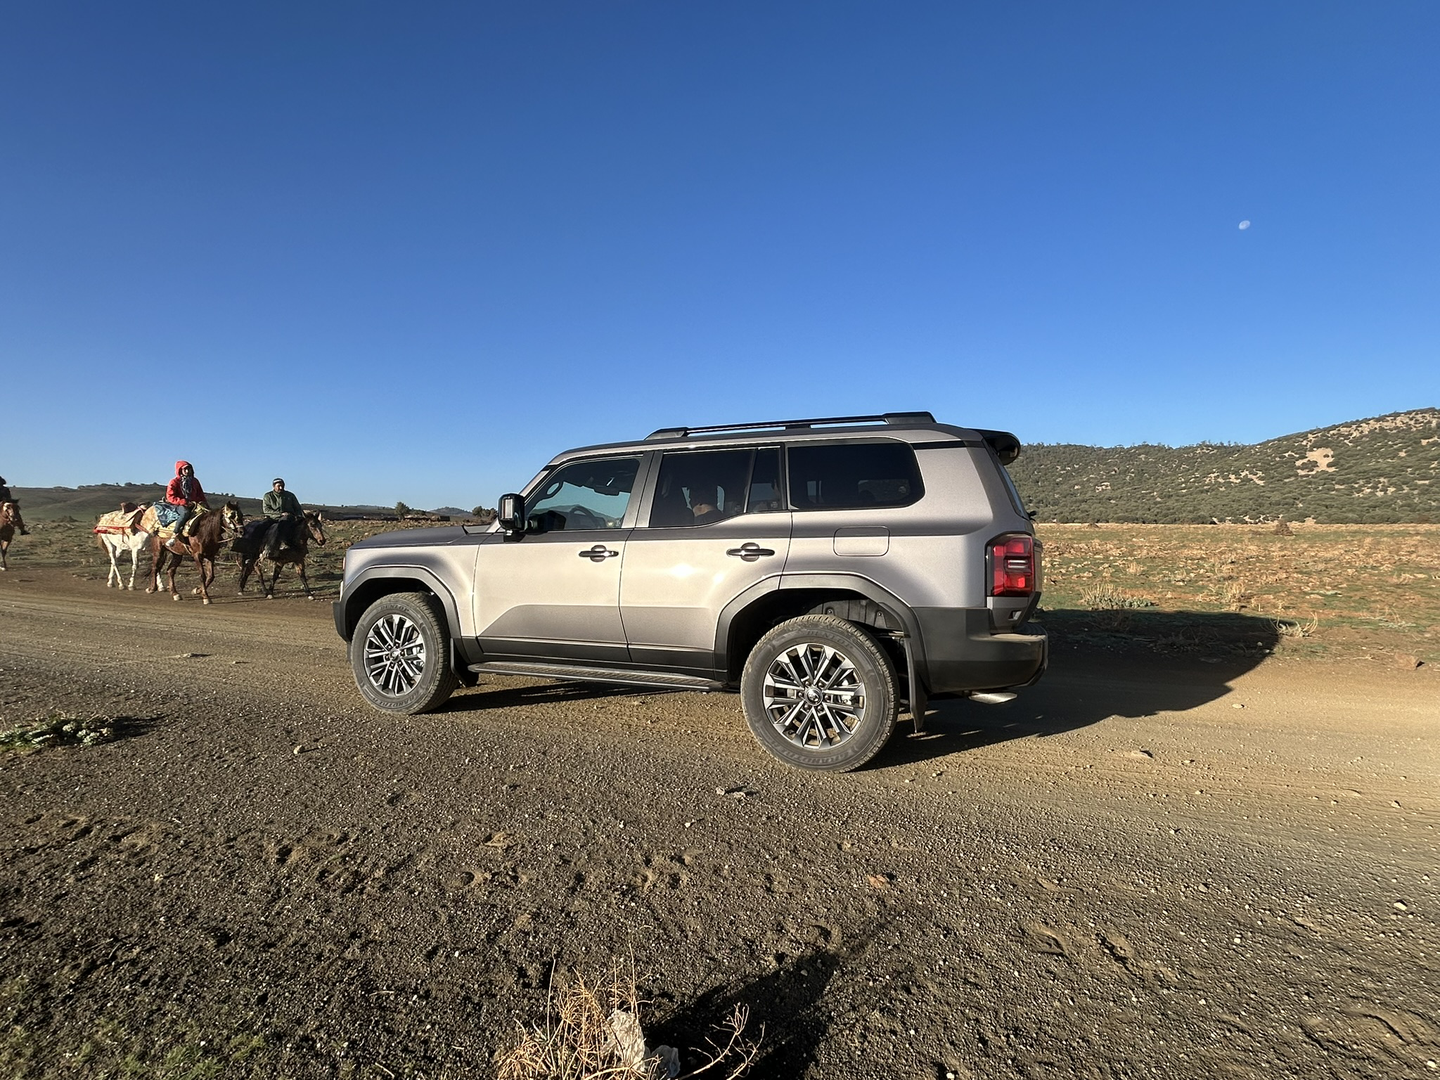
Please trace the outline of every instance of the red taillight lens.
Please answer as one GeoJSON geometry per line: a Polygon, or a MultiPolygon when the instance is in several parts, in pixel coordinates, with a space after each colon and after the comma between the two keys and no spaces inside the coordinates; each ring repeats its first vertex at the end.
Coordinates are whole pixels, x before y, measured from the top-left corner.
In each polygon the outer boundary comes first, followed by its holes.
{"type": "Polygon", "coordinates": [[[991,594],[995,596],[1028,596],[1036,592],[1037,572],[1033,537],[1017,534],[991,544],[991,594]]]}

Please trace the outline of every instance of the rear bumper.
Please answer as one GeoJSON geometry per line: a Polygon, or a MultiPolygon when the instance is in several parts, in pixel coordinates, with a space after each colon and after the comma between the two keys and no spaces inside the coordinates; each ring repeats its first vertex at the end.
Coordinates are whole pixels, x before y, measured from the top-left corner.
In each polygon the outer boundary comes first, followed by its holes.
{"type": "Polygon", "coordinates": [[[989,611],[982,609],[923,609],[914,609],[920,627],[924,656],[925,680],[932,696],[966,691],[997,690],[1029,685],[1038,680],[1048,666],[1048,638],[1042,627],[1029,625],[1004,633],[991,632],[989,611]]]}

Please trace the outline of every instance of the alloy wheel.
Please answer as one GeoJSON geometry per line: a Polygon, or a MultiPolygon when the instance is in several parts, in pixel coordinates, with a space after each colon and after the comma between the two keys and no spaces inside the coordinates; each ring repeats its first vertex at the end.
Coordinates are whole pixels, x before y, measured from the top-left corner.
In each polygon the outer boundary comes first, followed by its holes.
{"type": "Polygon", "coordinates": [[[419,683],[426,664],[426,647],[420,627],[403,615],[392,613],[384,616],[373,625],[364,642],[363,659],[366,675],[374,688],[386,696],[401,697],[412,692],[419,683]]]}
{"type": "Polygon", "coordinates": [[[834,647],[820,642],[804,642],[788,647],[774,658],[765,674],[762,689],[762,701],[766,716],[778,734],[795,746],[809,750],[831,749],[847,741],[862,724],[866,705],[866,688],[853,661],[834,647]]]}

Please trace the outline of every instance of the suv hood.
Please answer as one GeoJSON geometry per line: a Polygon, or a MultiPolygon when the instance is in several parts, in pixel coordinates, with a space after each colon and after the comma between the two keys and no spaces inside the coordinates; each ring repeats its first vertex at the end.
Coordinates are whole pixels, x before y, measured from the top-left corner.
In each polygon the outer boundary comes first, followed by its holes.
{"type": "Polygon", "coordinates": [[[433,528],[422,528],[387,531],[353,543],[350,548],[386,547],[393,548],[429,546],[441,546],[454,543],[469,535],[463,526],[444,526],[433,528]]]}

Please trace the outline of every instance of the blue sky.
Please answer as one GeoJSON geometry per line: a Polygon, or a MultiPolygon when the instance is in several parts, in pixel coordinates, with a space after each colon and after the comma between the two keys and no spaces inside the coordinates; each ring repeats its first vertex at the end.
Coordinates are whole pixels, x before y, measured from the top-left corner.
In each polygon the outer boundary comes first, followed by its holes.
{"type": "Polygon", "coordinates": [[[0,472],[20,487],[167,479],[177,456],[191,459],[208,489],[258,495],[281,473],[304,501],[489,505],[568,446],[638,437],[658,427],[923,408],[952,423],[1014,430],[1027,443],[1250,442],[1346,420],[1440,403],[1440,6],[1433,3],[1063,3],[639,2],[116,4],[6,3],[0,45],[0,472]]]}

